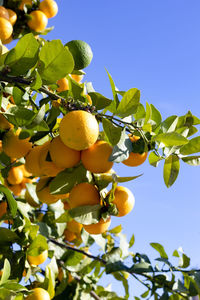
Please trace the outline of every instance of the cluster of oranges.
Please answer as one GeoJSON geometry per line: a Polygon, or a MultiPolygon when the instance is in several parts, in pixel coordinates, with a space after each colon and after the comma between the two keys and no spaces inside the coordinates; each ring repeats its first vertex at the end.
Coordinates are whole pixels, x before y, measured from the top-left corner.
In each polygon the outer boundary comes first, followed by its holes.
{"type": "Polygon", "coordinates": [[[13,27],[17,20],[17,15],[14,11],[10,9],[6,9],[5,7],[1,6],[0,7],[0,38],[3,44],[5,44],[9,43],[12,39],[13,27]]]}

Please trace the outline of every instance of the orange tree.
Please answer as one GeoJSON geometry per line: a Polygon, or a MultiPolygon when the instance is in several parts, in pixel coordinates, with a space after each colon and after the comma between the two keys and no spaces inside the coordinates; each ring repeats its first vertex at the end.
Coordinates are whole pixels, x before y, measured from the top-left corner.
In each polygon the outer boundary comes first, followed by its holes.
{"type": "MultiPolygon", "coordinates": [[[[121,231],[120,218],[132,211],[136,199],[131,191],[123,186],[123,182],[134,180],[139,176],[121,177],[114,170],[114,165],[119,162],[129,166],[138,166],[148,158],[149,164],[155,167],[164,160],[164,182],[168,188],[174,183],[178,175],[181,162],[196,166],[200,164],[200,137],[196,134],[200,120],[190,112],[182,116],[170,116],[164,120],[153,104],[146,103],[146,108],[140,101],[140,91],[136,88],[132,88],[127,91],[118,91],[109,72],[108,74],[113,96],[109,99],[93,89],[92,84],[83,82],[84,69],[92,60],[92,51],[89,45],[82,41],[71,41],[64,45],[58,40],[48,41],[34,36],[44,32],[41,26],[37,32],[31,24],[37,25],[37,15],[43,16],[39,22],[55,15],[57,8],[55,1],[9,1],[1,1],[1,24],[9,22],[13,26],[10,38],[20,38],[16,46],[9,51],[1,44],[0,69],[0,101],[1,105],[0,124],[0,167],[1,171],[0,200],[0,270],[0,299],[114,299],[130,299],[128,277],[140,282],[146,291],[140,296],[134,295],[136,300],[142,298],[167,299],[187,299],[191,296],[200,295],[200,271],[190,268],[190,258],[180,249],[174,251],[173,256],[179,258],[177,265],[172,264],[162,245],[158,243],[150,243],[160,256],[153,263],[146,254],[133,252],[134,234],[128,242],[121,231]],[[111,274],[124,285],[125,294],[123,298],[97,283],[104,273],[111,274]],[[119,217],[119,225],[114,228],[109,228],[113,217],[119,217]],[[97,255],[90,248],[96,243],[100,248],[97,255]],[[6,15],[10,11],[10,18],[6,15]]],[[[3,33],[7,28],[1,27],[3,33]]],[[[9,42],[2,39],[3,44],[9,42]]]]}

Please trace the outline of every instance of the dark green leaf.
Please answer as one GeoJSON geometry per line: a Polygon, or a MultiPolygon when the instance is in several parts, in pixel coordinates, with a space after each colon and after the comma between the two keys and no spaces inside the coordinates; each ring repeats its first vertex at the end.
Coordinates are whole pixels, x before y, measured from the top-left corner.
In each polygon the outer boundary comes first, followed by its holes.
{"type": "Polygon", "coordinates": [[[163,246],[161,244],[157,243],[150,243],[150,244],[155,250],[159,252],[160,256],[163,258],[168,259],[168,257],[165,251],[163,246]]]}
{"type": "Polygon", "coordinates": [[[12,216],[13,216],[13,219],[16,215],[17,211],[17,203],[12,194],[10,190],[6,187],[2,185],[0,185],[0,192],[1,192],[5,195],[8,202],[9,208],[10,211],[12,216]]]}
{"type": "Polygon", "coordinates": [[[111,104],[112,100],[105,97],[99,93],[95,92],[90,92],[89,95],[91,97],[92,101],[92,105],[96,107],[97,110],[99,110],[103,109],[109,105],[111,104]]]}
{"type": "Polygon", "coordinates": [[[130,269],[130,273],[134,273],[139,274],[146,273],[154,271],[153,270],[150,264],[146,262],[140,262],[142,263],[137,263],[133,265],[130,269]]]}
{"type": "Polygon", "coordinates": [[[129,90],[124,94],[124,95],[117,108],[117,114],[122,117],[126,117],[132,114],[136,113],[138,105],[140,101],[140,92],[138,89],[134,88],[133,88],[129,90]]]}
{"type": "Polygon", "coordinates": [[[11,107],[8,111],[8,114],[6,114],[6,119],[7,117],[8,121],[15,125],[15,126],[20,127],[26,126],[30,124],[34,118],[35,117],[35,113],[27,108],[14,106],[15,107],[11,107]]]}
{"type": "Polygon", "coordinates": [[[104,131],[108,140],[109,143],[114,146],[119,142],[121,135],[122,129],[119,127],[115,126],[112,122],[105,118],[103,118],[102,122],[104,131]]]}
{"type": "Polygon", "coordinates": [[[0,237],[1,237],[0,241],[0,245],[3,245],[16,242],[16,240],[17,242],[19,238],[16,233],[6,228],[1,227],[0,230],[0,237]]]}
{"type": "Polygon", "coordinates": [[[170,187],[176,180],[179,173],[180,165],[179,158],[175,155],[172,154],[165,160],[163,173],[164,181],[167,187],[170,187]]]}

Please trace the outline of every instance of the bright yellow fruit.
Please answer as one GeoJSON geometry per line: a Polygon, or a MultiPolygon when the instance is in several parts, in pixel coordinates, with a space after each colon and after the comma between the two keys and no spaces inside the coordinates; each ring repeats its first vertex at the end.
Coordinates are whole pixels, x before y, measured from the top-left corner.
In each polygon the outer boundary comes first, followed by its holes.
{"type": "Polygon", "coordinates": [[[6,40],[10,38],[13,32],[13,27],[9,20],[6,19],[2,17],[0,17],[0,38],[2,41],[6,40]]]}
{"type": "Polygon", "coordinates": [[[64,78],[59,79],[57,82],[58,88],[57,87],[57,92],[62,92],[68,90],[69,90],[69,86],[68,79],[64,77],[64,78]]]}
{"type": "Polygon", "coordinates": [[[76,111],[72,111],[66,114],[61,121],[60,124],[59,133],[60,131],[60,137],[64,144],[69,147],[76,150],[83,150],[87,149],[95,143],[98,137],[99,131],[99,127],[98,123],[96,119],[92,114],[82,110],[78,110],[76,111]]]}
{"type": "Polygon", "coordinates": [[[65,229],[64,234],[63,232],[65,241],[70,242],[74,241],[76,238],[77,238],[75,233],[70,231],[71,230],[65,229]]]}
{"type": "Polygon", "coordinates": [[[41,264],[45,262],[48,256],[48,251],[46,250],[44,251],[40,254],[37,256],[35,256],[27,255],[27,259],[30,265],[32,266],[36,266],[41,264]]]}
{"type": "Polygon", "coordinates": [[[17,19],[17,15],[13,10],[9,9],[7,9],[7,11],[9,15],[9,20],[12,25],[12,26],[16,23],[17,19]]]}
{"type": "Polygon", "coordinates": [[[34,31],[37,32],[42,32],[46,27],[48,22],[48,18],[47,17],[43,12],[39,10],[34,10],[36,11],[32,11],[29,15],[31,18],[27,23],[28,27],[34,31]]]}
{"type": "Polygon", "coordinates": [[[58,201],[58,197],[54,195],[50,194],[50,190],[48,184],[49,178],[47,177],[43,177],[42,179],[41,177],[36,186],[36,192],[39,199],[42,203],[50,204],[54,203],[58,201]]]}
{"type": "Polygon", "coordinates": [[[87,183],[81,183],[75,186],[74,186],[70,193],[69,198],[69,204],[71,208],[78,207],[78,206],[95,205],[100,204],[100,197],[97,189],[94,185],[87,183]]]}
{"type": "Polygon", "coordinates": [[[72,232],[80,234],[79,233],[81,232],[83,225],[79,223],[74,220],[70,220],[72,221],[67,222],[67,229],[72,232]]]}
{"type": "Polygon", "coordinates": [[[4,18],[8,20],[9,20],[9,13],[7,9],[3,6],[0,6],[0,17],[4,18]]]}
{"type": "Polygon", "coordinates": [[[7,179],[9,183],[10,184],[14,185],[19,184],[22,182],[24,177],[23,172],[21,168],[21,166],[16,166],[18,167],[13,167],[9,170],[7,179]]]}
{"type": "Polygon", "coordinates": [[[62,142],[59,136],[58,136],[52,140],[49,147],[49,152],[52,160],[56,166],[64,169],[74,167],[80,160],[80,151],[75,150],[68,147],[62,142]]]}
{"type": "Polygon", "coordinates": [[[114,201],[111,203],[114,203],[116,206],[118,210],[118,215],[116,216],[121,217],[127,215],[133,208],[135,203],[135,199],[133,194],[132,193],[128,188],[121,186],[117,186],[114,193],[114,201]]]}
{"type": "Polygon", "coordinates": [[[81,154],[81,160],[83,164],[86,169],[93,173],[105,173],[109,171],[112,167],[113,166],[113,162],[111,162],[108,160],[112,152],[112,148],[107,142],[103,141],[97,141],[97,142],[87,149],[82,151],[81,154]]]}
{"type": "Polygon", "coordinates": [[[80,83],[84,76],[85,75],[71,74],[72,80],[73,78],[76,82],[80,83]]]}
{"type": "Polygon", "coordinates": [[[44,145],[39,145],[41,146],[37,146],[31,149],[30,152],[26,155],[25,160],[25,167],[27,171],[31,173],[35,176],[39,176],[42,175],[41,169],[39,164],[39,160],[40,152],[43,146],[44,145]]]}
{"type": "Polygon", "coordinates": [[[140,165],[144,163],[148,155],[148,152],[143,152],[142,154],[138,153],[131,152],[129,155],[129,157],[125,160],[121,162],[127,166],[135,167],[140,165]]]}
{"type": "Polygon", "coordinates": [[[50,300],[50,296],[48,292],[45,290],[41,288],[36,288],[32,290],[32,294],[31,294],[24,299],[28,300],[50,300]]]}
{"type": "Polygon", "coordinates": [[[2,218],[4,214],[8,213],[7,212],[7,202],[5,201],[1,202],[0,203],[0,218],[2,218]]]}
{"type": "MultiPolygon", "coordinates": [[[[9,123],[7,119],[1,114],[0,115],[0,130],[4,131],[5,130],[12,128],[14,126],[10,123],[9,123]]],[[[8,51],[4,52],[5,51],[3,47],[4,47],[6,46],[2,45],[2,54],[6,53],[8,51]]]]}
{"type": "Polygon", "coordinates": [[[84,225],[83,224],[83,228],[90,234],[101,234],[105,232],[106,232],[109,227],[111,223],[111,218],[109,217],[105,222],[103,219],[99,219],[101,220],[97,223],[96,224],[84,225]]]}
{"type": "Polygon", "coordinates": [[[58,11],[58,7],[57,3],[53,0],[42,0],[44,1],[40,2],[39,9],[45,13],[45,15],[48,17],[46,18],[51,18],[55,16],[56,15],[58,11]]]}

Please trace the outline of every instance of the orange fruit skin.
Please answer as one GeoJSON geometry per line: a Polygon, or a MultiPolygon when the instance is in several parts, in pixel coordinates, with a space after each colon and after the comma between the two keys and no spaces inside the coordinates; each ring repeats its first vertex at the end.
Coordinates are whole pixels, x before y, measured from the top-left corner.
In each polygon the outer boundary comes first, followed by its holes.
{"type": "Polygon", "coordinates": [[[48,256],[48,251],[46,250],[44,251],[40,254],[37,256],[35,256],[27,255],[27,259],[30,265],[32,266],[36,266],[41,264],[46,261],[46,260],[48,256]]]}
{"type": "Polygon", "coordinates": [[[12,25],[12,26],[16,23],[17,19],[17,15],[13,10],[9,9],[7,9],[7,11],[9,15],[9,20],[12,25]]]}
{"type": "Polygon", "coordinates": [[[42,32],[46,27],[48,22],[48,18],[47,17],[43,12],[39,10],[34,10],[36,11],[32,11],[29,15],[31,18],[27,23],[28,27],[34,31],[37,32],[42,32]]]}
{"type": "Polygon", "coordinates": [[[49,178],[47,177],[43,177],[45,178],[40,178],[36,186],[36,192],[39,199],[42,203],[50,204],[54,203],[58,201],[58,197],[54,196],[55,195],[50,194],[50,190],[48,184],[47,186],[45,185],[49,183],[48,182],[49,178]]]}
{"type": "Polygon", "coordinates": [[[32,7],[32,0],[22,0],[18,8],[20,9],[18,10],[24,10],[24,5],[27,5],[32,7]]]}
{"type": "Polygon", "coordinates": [[[70,231],[71,230],[65,229],[64,233],[64,237],[65,241],[71,242],[75,240],[76,238],[76,234],[75,233],[70,231]]]}
{"type": "Polygon", "coordinates": [[[49,152],[52,160],[57,167],[62,168],[70,168],[75,166],[80,160],[80,151],[75,150],[68,147],[62,142],[59,136],[58,136],[52,140],[49,147],[49,152]]]}
{"type": "Polygon", "coordinates": [[[14,167],[9,170],[7,179],[9,183],[13,185],[20,184],[23,180],[24,177],[23,172],[21,168],[21,166],[16,166],[18,167],[14,167]]]}
{"type": "Polygon", "coordinates": [[[25,160],[25,167],[27,171],[31,173],[35,176],[39,176],[42,175],[41,169],[39,164],[39,160],[40,152],[43,146],[44,145],[39,145],[41,146],[37,146],[31,149],[30,152],[26,155],[25,160]]]}
{"type": "Polygon", "coordinates": [[[13,32],[13,27],[9,20],[6,19],[2,17],[0,17],[0,39],[4,41],[5,40],[9,39],[11,36],[13,32]]]}
{"type": "Polygon", "coordinates": [[[83,224],[83,228],[90,234],[101,234],[105,232],[106,232],[109,227],[111,223],[111,218],[109,217],[105,222],[103,219],[99,219],[101,220],[97,223],[96,224],[84,225],[83,224]]]}
{"type": "Polygon", "coordinates": [[[64,91],[69,90],[69,86],[68,79],[66,78],[62,78],[57,81],[58,89],[57,87],[57,92],[61,92],[64,91]]]}
{"type": "Polygon", "coordinates": [[[10,44],[8,43],[12,42],[13,38],[12,39],[12,35],[7,39],[2,39],[2,44],[10,44]]]}
{"type": "Polygon", "coordinates": [[[112,148],[107,142],[103,141],[97,141],[97,142],[87,149],[82,151],[81,154],[81,159],[82,163],[86,169],[93,173],[103,173],[107,172],[112,168],[113,164],[113,163],[108,160],[112,152],[112,148]]]}
{"type": "Polygon", "coordinates": [[[74,186],[70,193],[69,198],[69,204],[71,208],[88,205],[95,205],[100,204],[100,197],[98,191],[94,185],[87,183],[81,183],[75,186],[74,186]]]}
{"type": "Polygon", "coordinates": [[[91,95],[86,94],[87,100],[88,98],[88,102],[91,106],[92,104],[92,100],[90,96],[91,95]]]}
{"type": "Polygon", "coordinates": [[[7,202],[3,201],[5,202],[0,202],[0,218],[2,218],[4,214],[8,213],[7,212],[7,202]]]}
{"type": "Polygon", "coordinates": [[[58,10],[58,6],[56,2],[52,0],[44,0],[40,3],[39,8],[40,10],[44,12],[47,17],[47,18],[51,18],[55,16],[57,14],[58,10]]]}
{"type": "Polygon", "coordinates": [[[135,167],[140,165],[144,163],[148,155],[148,152],[144,152],[141,154],[132,152],[128,155],[130,156],[125,160],[121,162],[127,166],[135,167]]]}
{"type": "Polygon", "coordinates": [[[32,173],[28,172],[28,171],[25,166],[26,165],[20,165],[21,171],[22,169],[23,175],[24,177],[28,177],[32,176],[32,173]]]}
{"type": "Polygon", "coordinates": [[[76,82],[80,83],[84,76],[85,75],[71,74],[72,80],[73,78],[76,82]]]}
{"type": "Polygon", "coordinates": [[[63,118],[60,123],[59,134],[60,132],[60,137],[63,143],[70,148],[77,150],[83,150],[87,149],[95,143],[98,137],[99,133],[99,127],[98,123],[96,119],[92,114],[82,110],[78,110],[76,111],[72,111],[66,114],[63,118]]]}
{"type": "Polygon", "coordinates": [[[131,191],[127,188],[122,186],[117,186],[114,193],[114,199],[112,203],[114,203],[116,206],[118,210],[118,215],[116,216],[120,217],[124,216],[131,212],[135,204],[135,200],[134,196],[131,191]]]}
{"type": "Polygon", "coordinates": [[[17,184],[15,185],[11,185],[7,187],[12,191],[15,196],[20,196],[23,189],[22,185],[21,184],[17,184]]]}
{"type": "Polygon", "coordinates": [[[74,233],[78,233],[79,234],[81,232],[83,225],[79,223],[74,220],[70,220],[72,221],[67,222],[67,229],[72,232],[74,233]]]}
{"type": "Polygon", "coordinates": [[[41,288],[35,288],[32,290],[32,294],[31,294],[24,299],[28,300],[50,300],[50,296],[48,292],[45,290],[41,288]]]}
{"type": "Polygon", "coordinates": [[[11,128],[14,126],[10,123],[9,123],[7,119],[1,114],[0,115],[0,130],[6,130],[11,128]]]}
{"type": "Polygon", "coordinates": [[[8,9],[4,8],[6,7],[0,6],[0,17],[4,18],[8,20],[9,20],[9,14],[8,9]]]}

